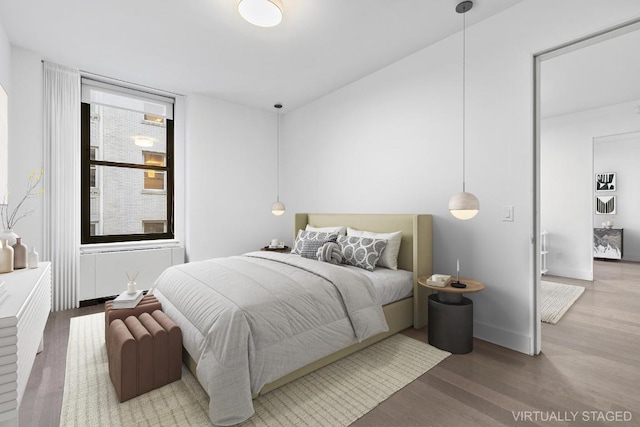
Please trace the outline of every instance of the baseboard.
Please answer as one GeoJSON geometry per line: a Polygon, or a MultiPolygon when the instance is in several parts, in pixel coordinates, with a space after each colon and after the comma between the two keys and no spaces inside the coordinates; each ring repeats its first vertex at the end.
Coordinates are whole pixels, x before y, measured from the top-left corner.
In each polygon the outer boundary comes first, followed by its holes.
{"type": "Polygon", "coordinates": [[[622,259],[623,261],[638,262],[640,261],[640,254],[636,253],[629,253],[625,252],[622,259]]]}
{"type": "MultiPolygon", "coordinates": [[[[546,274],[551,275],[558,276],[582,280],[593,281],[593,271],[580,270],[553,266],[548,266],[549,270],[546,274]]],[[[543,278],[544,281],[544,275],[543,278]]]]}
{"type": "Polygon", "coordinates": [[[498,345],[529,355],[533,355],[533,350],[531,347],[532,339],[530,337],[500,328],[478,322],[474,322],[474,337],[498,345]]]}

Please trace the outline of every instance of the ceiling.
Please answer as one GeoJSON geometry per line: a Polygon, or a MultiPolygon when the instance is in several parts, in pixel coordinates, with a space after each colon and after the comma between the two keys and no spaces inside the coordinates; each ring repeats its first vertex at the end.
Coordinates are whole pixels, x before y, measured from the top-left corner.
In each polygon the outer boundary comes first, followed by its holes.
{"type": "Polygon", "coordinates": [[[633,101],[640,101],[640,56],[638,52],[640,45],[640,29],[578,49],[544,61],[541,66],[541,117],[545,118],[633,101]]]}
{"type": "MultiPolygon", "coordinates": [[[[270,110],[275,102],[282,102],[286,110],[297,108],[461,30],[462,18],[455,11],[456,0],[282,0],[285,18],[279,26],[271,28],[256,27],[244,21],[237,12],[237,0],[111,0],[107,2],[83,0],[0,0],[0,21],[12,45],[39,53],[44,59],[85,71],[180,94],[201,93],[232,102],[270,110]]],[[[476,0],[474,8],[466,15],[467,27],[500,12],[523,0],[476,0]]]]}

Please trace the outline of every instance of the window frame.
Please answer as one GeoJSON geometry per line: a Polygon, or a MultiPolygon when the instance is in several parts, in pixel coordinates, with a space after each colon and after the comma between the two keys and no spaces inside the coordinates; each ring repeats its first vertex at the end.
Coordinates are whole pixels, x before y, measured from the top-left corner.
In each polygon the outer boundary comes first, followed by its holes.
{"type": "Polygon", "coordinates": [[[81,107],[81,226],[81,244],[113,243],[120,242],[168,239],[174,239],[174,120],[165,118],[166,142],[165,166],[158,166],[99,160],[90,160],[91,140],[91,104],[82,102],[81,107]],[[120,234],[93,236],[90,234],[91,222],[91,199],[90,174],[91,166],[105,166],[129,169],[154,170],[165,173],[166,181],[165,193],[167,200],[167,211],[166,215],[167,231],[163,233],[150,233],[120,234]]]}

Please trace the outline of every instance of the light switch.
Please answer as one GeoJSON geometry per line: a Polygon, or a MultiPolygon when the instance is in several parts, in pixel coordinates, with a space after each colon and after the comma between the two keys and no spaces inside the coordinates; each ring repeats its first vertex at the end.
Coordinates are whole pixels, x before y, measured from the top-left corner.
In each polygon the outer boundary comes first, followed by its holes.
{"type": "Polygon", "coordinates": [[[503,209],[502,220],[506,222],[513,222],[514,220],[514,207],[512,206],[503,206],[503,209]]]}

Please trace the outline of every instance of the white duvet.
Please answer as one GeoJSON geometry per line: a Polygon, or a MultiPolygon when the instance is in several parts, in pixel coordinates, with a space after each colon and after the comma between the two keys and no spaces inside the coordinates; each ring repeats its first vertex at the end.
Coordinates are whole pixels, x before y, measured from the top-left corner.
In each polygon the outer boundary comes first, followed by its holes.
{"type": "Polygon", "coordinates": [[[315,360],[388,329],[382,310],[370,281],[365,275],[354,270],[297,256],[262,252],[253,252],[242,256],[214,259],[175,266],[166,270],[156,281],[154,292],[163,304],[163,309],[183,329],[184,345],[197,363],[197,377],[210,396],[209,415],[214,424],[229,425],[244,421],[253,414],[252,393],[257,394],[263,386],[315,360]]]}

